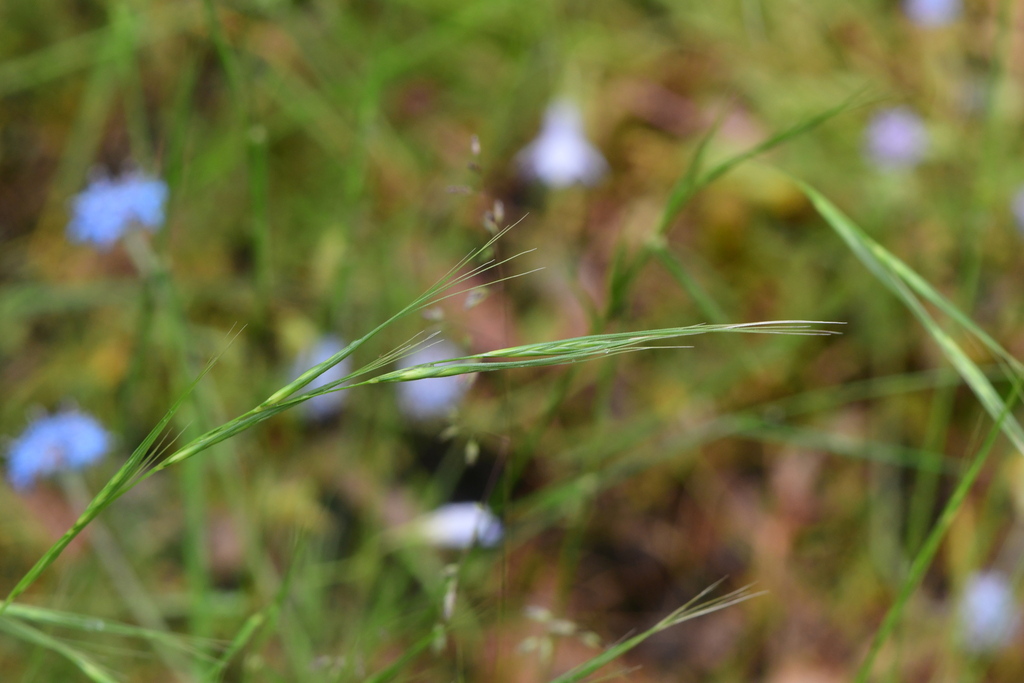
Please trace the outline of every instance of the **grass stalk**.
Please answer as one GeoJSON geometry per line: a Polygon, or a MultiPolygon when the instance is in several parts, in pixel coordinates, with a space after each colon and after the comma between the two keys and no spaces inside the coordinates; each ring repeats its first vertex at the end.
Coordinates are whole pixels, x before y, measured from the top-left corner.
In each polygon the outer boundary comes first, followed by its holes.
{"type": "MultiPolygon", "coordinates": [[[[883,645],[894,631],[910,597],[919,586],[932,562],[944,538],[988,458],[1000,433],[1003,421],[1000,417],[989,431],[983,444],[974,455],[945,506],[939,518],[913,560],[894,603],[887,612],[869,645],[867,654],[854,679],[856,683],[867,683],[874,663],[883,645]]],[[[1014,388],[1014,399],[1019,392],[1020,385],[1014,388]]],[[[1010,403],[1008,401],[1006,411],[1008,416],[1010,403]]]]}
{"type": "MultiPolygon", "coordinates": [[[[151,631],[169,633],[170,629],[159,609],[150,596],[110,529],[98,519],[90,524],[89,540],[101,565],[111,581],[113,589],[119,594],[127,610],[140,625],[151,631]]],[[[64,473],[60,480],[62,487],[75,509],[84,509],[91,498],[82,475],[76,472],[64,473]]],[[[154,640],[153,644],[157,654],[172,672],[176,672],[181,681],[181,672],[187,667],[176,652],[164,646],[160,640],[154,640]]]]}
{"type": "Polygon", "coordinates": [[[551,683],[575,683],[584,679],[604,666],[619,658],[652,636],[680,624],[698,617],[718,611],[764,594],[763,592],[753,592],[749,586],[705,602],[700,601],[722,582],[718,582],[703,591],[690,601],[667,616],[645,631],[608,648],[603,652],[585,663],[552,680],[551,683]]]}

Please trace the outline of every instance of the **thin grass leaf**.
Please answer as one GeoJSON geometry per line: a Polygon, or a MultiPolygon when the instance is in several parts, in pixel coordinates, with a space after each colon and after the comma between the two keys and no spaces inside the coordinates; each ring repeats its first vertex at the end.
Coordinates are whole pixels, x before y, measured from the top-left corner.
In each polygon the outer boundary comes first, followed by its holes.
{"type": "Polygon", "coordinates": [[[216,681],[221,680],[225,670],[230,663],[252,639],[258,631],[267,621],[267,614],[261,610],[248,618],[222,654],[214,663],[207,675],[207,680],[216,681]]]}
{"type": "Polygon", "coordinates": [[[573,683],[579,681],[620,657],[654,635],[684,622],[740,603],[766,593],[762,592],[752,593],[749,586],[704,603],[698,603],[701,599],[719,585],[721,580],[703,591],[685,605],[676,610],[649,629],[609,648],[592,659],[551,681],[551,683],[573,683]]]}
{"type": "Polygon", "coordinates": [[[725,115],[721,116],[702,137],[683,174],[671,189],[660,219],[646,248],[630,261],[622,250],[617,252],[613,266],[605,318],[610,319],[623,309],[631,284],[652,255],[656,257],[697,304],[702,313],[715,323],[728,319],[722,308],[685,270],[679,260],[672,255],[666,244],[665,239],[675,219],[690,200],[701,190],[739,165],[823,124],[838,115],[852,108],[859,95],[855,95],[839,105],[802,121],[743,152],[723,161],[702,175],[701,171],[707,150],[725,115]]]}
{"type": "Polygon", "coordinates": [[[824,431],[819,431],[804,427],[795,427],[763,422],[740,431],[744,437],[771,443],[780,443],[818,451],[829,452],[847,457],[867,460],[936,473],[953,474],[958,463],[938,453],[917,448],[911,448],[885,442],[853,438],[824,431]]]}
{"type": "Polygon", "coordinates": [[[895,629],[910,597],[921,583],[956,515],[987,460],[1001,430],[1003,421],[1009,416],[1010,406],[1020,394],[1021,384],[1017,383],[1014,387],[1010,400],[1006,404],[1005,412],[999,416],[988,433],[985,441],[975,455],[944,508],[938,520],[915,557],[895,601],[886,614],[872,640],[867,654],[855,678],[856,683],[867,683],[874,662],[881,648],[895,629]]]}
{"type": "Polygon", "coordinates": [[[678,257],[673,254],[662,240],[656,240],[649,245],[648,250],[658,260],[671,276],[694,301],[701,313],[714,323],[721,323],[728,318],[724,310],[687,271],[678,257]]]}
{"type": "MultiPolygon", "coordinates": [[[[985,374],[941,327],[930,314],[908,285],[944,310],[979,339],[995,354],[1020,373],[1021,364],[982,331],[897,258],[877,243],[822,195],[805,183],[797,181],[799,186],[812,202],[821,215],[872,273],[905,304],[923,325],[993,419],[1006,413],[1006,403],[994,388],[985,374]]],[[[1007,414],[1000,426],[1019,452],[1024,453],[1024,430],[1012,415],[1007,414]]]]}
{"type": "MultiPolygon", "coordinates": [[[[261,629],[266,632],[266,628],[276,626],[284,603],[292,589],[298,560],[295,559],[289,566],[272,601],[247,619],[226,649],[210,669],[205,680],[217,681],[221,679],[228,665],[259,633],[261,629]]],[[[292,555],[294,559],[300,557],[304,543],[299,540],[292,555]]]]}
{"type": "Polygon", "coordinates": [[[141,639],[157,643],[202,658],[210,658],[204,650],[210,650],[217,646],[217,642],[213,640],[145,628],[125,623],[79,614],[15,603],[8,608],[5,616],[34,624],[39,624],[98,634],[106,634],[141,639]]]}
{"type": "Polygon", "coordinates": [[[427,650],[433,643],[436,637],[434,633],[429,634],[408,648],[392,663],[380,671],[366,679],[364,683],[386,683],[396,678],[406,666],[410,664],[416,656],[427,650]]]}
{"type": "Polygon", "coordinates": [[[988,334],[938,292],[901,260],[865,235],[865,240],[875,257],[885,260],[891,269],[919,295],[948,315],[977,337],[988,350],[1009,365],[1018,376],[1024,376],[1024,364],[1009,353],[988,334]]]}
{"type": "Polygon", "coordinates": [[[704,155],[706,147],[716,127],[699,143],[695,156],[695,162],[691,164],[686,173],[673,188],[658,226],[656,234],[660,237],[666,235],[673,221],[684,206],[697,192],[744,162],[771,150],[796,137],[812,130],[841,114],[855,107],[855,102],[862,97],[858,92],[837,106],[803,120],[743,152],[727,159],[698,177],[697,168],[704,155]]]}
{"type": "MultiPolygon", "coordinates": [[[[369,332],[351,343],[332,357],[305,372],[298,378],[273,394],[250,414],[262,408],[269,408],[283,401],[305,387],[322,374],[339,363],[385,328],[405,316],[433,305],[436,296],[455,283],[460,282],[462,278],[456,275],[460,269],[477,257],[485,253],[502,237],[516,225],[514,224],[498,232],[482,246],[465,257],[454,266],[422,295],[369,332]]],[[[490,263],[485,270],[501,264],[490,263]]]]}
{"type": "Polygon", "coordinates": [[[91,501],[72,526],[36,563],[10,591],[0,607],[1,617],[13,601],[27,589],[48,568],[79,533],[106,508],[133,486],[144,478],[139,472],[147,465],[150,449],[198,384],[212,368],[217,359],[213,359],[187,389],[174,403],[165,415],[140,444],[125,463],[91,501]]]}
{"type": "Polygon", "coordinates": [[[683,207],[696,192],[700,185],[698,179],[700,172],[703,167],[705,157],[711,143],[727,115],[727,110],[723,109],[716,118],[714,122],[700,139],[683,175],[675,184],[671,190],[656,231],[657,235],[662,236],[666,234],[671,223],[683,207]]]}
{"type": "Polygon", "coordinates": [[[112,675],[87,655],[59,640],[35,628],[22,623],[7,616],[1,616],[0,621],[0,630],[21,640],[56,653],[72,662],[88,679],[97,683],[120,683],[112,675]]]}

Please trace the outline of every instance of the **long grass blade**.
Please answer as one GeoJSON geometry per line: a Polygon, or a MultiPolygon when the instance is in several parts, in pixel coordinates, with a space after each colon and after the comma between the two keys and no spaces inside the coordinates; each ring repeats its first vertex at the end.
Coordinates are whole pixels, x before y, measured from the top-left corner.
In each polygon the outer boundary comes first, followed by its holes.
{"type": "Polygon", "coordinates": [[[551,683],[574,683],[583,679],[623,655],[654,635],[684,622],[740,603],[763,594],[765,592],[751,592],[750,587],[745,587],[721,597],[703,603],[698,602],[721,582],[718,582],[703,591],[692,600],[660,621],[649,629],[624,641],[610,647],[602,653],[567,673],[552,680],[551,683]]]}
{"type": "Polygon", "coordinates": [[[673,188],[671,192],[657,230],[657,236],[664,236],[669,230],[677,214],[697,192],[741,164],[820,126],[830,120],[856,106],[856,102],[861,96],[856,94],[837,106],[803,120],[741,153],[727,159],[703,174],[697,173],[711,135],[705,136],[697,148],[695,160],[673,188]]]}
{"type": "Polygon", "coordinates": [[[68,612],[15,603],[9,607],[5,616],[25,622],[97,634],[103,634],[135,638],[155,642],[188,653],[205,657],[204,650],[212,649],[217,645],[216,641],[145,628],[121,622],[68,612]]]}
{"type": "Polygon", "coordinates": [[[6,616],[0,618],[0,630],[19,639],[54,652],[72,662],[82,673],[86,677],[95,683],[119,683],[115,678],[89,656],[59,640],[37,629],[6,616]]]}
{"type": "Polygon", "coordinates": [[[1014,416],[1007,413],[1006,404],[982,370],[970,358],[956,342],[936,321],[914,293],[915,290],[946,312],[982,342],[986,347],[1020,374],[1021,364],[929,285],[891,253],[864,233],[857,225],[821,194],[805,183],[798,181],[799,185],[825,220],[872,273],[911,310],[932,337],[947,358],[975,394],[981,404],[994,420],[1005,414],[1000,423],[1003,431],[1020,453],[1024,455],[1024,430],[1014,416]]]}
{"type": "MultiPolygon", "coordinates": [[[[873,664],[881,648],[895,629],[910,597],[921,583],[956,515],[987,460],[998,436],[1004,419],[1009,416],[1009,401],[1005,412],[1000,415],[989,432],[984,443],[974,456],[942,512],[938,520],[915,557],[895,601],[886,614],[871,642],[868,652],[856,676],[855,683],[866,683],[869,679],[873,664]]],[[[1012,398],[1016,399],[1022,386],[1018,383],[1014,388],[1012,398]]]]}
{"type": "Polygon", "coordinates": [[[160,421],[140,444],[125,463],[92,500],[72,526],[36,563],[11,590],[0,607],[1,617],[13,601],[35,582],[46,569],[53,564],[62,552],[82,530],[105,509],[128,490],[142,479],[140,472],[145,466],[150,456],[149,451],[185,401],[201,380],[212,368],[214,360],[210,362],[193,383],[175,402],[160,421]]]}

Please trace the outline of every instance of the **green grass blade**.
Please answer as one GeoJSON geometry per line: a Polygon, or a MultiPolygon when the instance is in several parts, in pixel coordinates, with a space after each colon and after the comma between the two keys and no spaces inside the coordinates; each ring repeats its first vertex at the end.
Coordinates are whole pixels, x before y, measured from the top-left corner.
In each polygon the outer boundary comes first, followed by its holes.
{"type": "MultiPolygon", "coordinates": [[[[992,450],[1004,419],[1009,416],[1009,402],[1004,413],[1000,415],[989,432],[984,443],[975,455],[944,508],[938,520],[911,564],[910,570],[902,585],[896,600],[887,612],[873,638],[866,656],[855,678],[856,683],[867,683],[874,662],[881,648],[894,630],[910,597],[921,583],[954,519],[992,450]]],[[[1012,398],[1016,399],[1022,386],[1018,383],[1014,388],[1012,398]]]]}
{"type": "Polygon", "coordinates": [[[687,604],[672,613],[644,632],[612,646],[592,659],[551,681],[551,683],[574,683],[583,679],[623,655],[654,635],[684,622],[743,602],[764,593],[752,593],[749,586],[745,587],[721,597],[702,603],[698,601],[717,586],[720,581],[703,591],[687,604]]]}
{"type": "Polygon", "coordinates": [[[679,258],[672,253],[664,242],[659,240],[651,243],[648,248],[649,252],[658,260],[669,274],[694,301],[702,314],[709,320],[715,323],[722,323],[729,318],[724,310],[689,273],[679,258]]]}
{"type": "Polygon", "coordinates": [[[87,678],[95,683],[120,683],[91,658],[80,651],[53,637],[35,628],[22,623],[7,616],[0,617],[0,630],[19,639],[56,653],[71,661],[87,678]]]}
{"type": "Polygon", "coordinates": [[[207,680],[220,681],[227,666],[252,639],[263,625],[267,622],[267,614],[261,610],[248,618],[222,654],[214,664],[207,675],[207,680]]]}
{"type": "Polygon", "coordinates": [[[417,642],[407,649],[393,662],[380,671],[366,679],[364,683],[386,683],[394,679],[404,668],[410,664],[415,657],[429,648],[435,640],[435,634],[431,633],[417,642]]]}
{"type": "Polygon", "coordinates": [[[919,292],[975,335],[991,351],[1009,364],[1019,373],[1020,363],[968,319],[921,278],[887,250],[869,237],[850,219],[822,195],[805,183],[796,181],[826,221],[873,274],[908,307],[923,325],[993,419],[1006,414],[1005,420],[1001,420],[1002,429],[1020,453],[1024,454],[1024,431],[1018,421],[1011,415],[1007,414],[1006,403],[994,388],[984,372],[977,366],[948,333],[943,330],[913,292],[919,292]]]}
{"type": "Polygon", "coordinates": [[[53,564],[66,547],[105,509],[119,497],[142,479],[140,473],[151,457],[150,450],[174,416],[197,385],[210,369],[215,361],[211,361],[193,383],[175,402],[161,420],[150,432],[125,463],[92,500],[72,526],[36,563],[11,590],[0,607],[0,617],[4,614],[10,604],[30,586],[49,566],[53,564]]]}
{"type": "Polygon", "coordinates": [[[920,296],[941,310],[977,337],[988,350],[1008,364],[1018,376],[1024,376],[1024,364],[1009,353],[988,334],[932,287],[906,264],[865,235],[873,253],[878,259],[883,254],[888,256],[887,261],[892,270],[920,296]]]}
{"type": "MultiPolygon", "coordinates": [[[[277,625],[284,605],[294,584],[297,560],[293,560],[283,578],[272,601],[248,618],[243,624],[230,643],[208,672],[205,680],[214,681],[221,680],[227,667],[236,656],[259,635],[266,637],[268,631],[277,625]]],[[[296,545],[296,550],[293,554],[294,559],[300,557],[304,543],[300,540],[296,545]]]]}
{"type": "Polygon", "coordinates": [[[700,187],[706,185],[708,181],[700,182],[699,177],[710,142],[712,142],[728,112],[723,110],[699,141],[684,173],[672,188],[656,232],[660,237],[666,234],[672,222],[684,206],[700,187]]]}
{"type": "Polygon", "coordinates": [[[631,284],[651,256],[657,257],[673,277],[696,302],[704,315],[714,322],[722,322],[727,318],[720,306],[687,274],[680,261],[672,256],[664,240],[675,219],[686,205],[699,191],[741,164],[821,125],[853,107],[858,96],[854,96],[837,106],[803,120],[743,152],[721,162],[702,175],[701,170],[708,147],[721,121],[716,122],[701,139],[685,170],[670,192],[663,211],[649,245],[630,262],[622,251],[617,254],[609,289],[609,300],[605,318],[613,317],[623,309],[631,284]]]}
{"type": "MultiPolygon", "coordinates": [[[[351,343],[329,359],[305,372],[298,378],[273,394],[256,409],[273,407],[302,389],[322,374],[339,363],[388,326],[407,315],[423,309],[433,304],[437,296],[449,288],[462,282],[466,277],[458,275],[459,270],[490,250],[493,245],[515,226],[512,225],[497,233],[481,247],[467,255],[418,298],[387,319],[369,332],[351,343]]],[[[483,272],[498,264],[485,264],[472,272],[483,272]]]]}
{"type": "Polygon", "coordinates": [[[192,654],[200,654],[202,650],[214,648],[215,641],[185,636],[179,634],[145,628],[121,622],[90,616],[16,603],[8,608],[5,616],[25,622],[62,628],[90,633],[121,636],[151,641],[192,654]]]}
{"type": "Polygon", "coordinates": [[[694,162],[672,190],[664,212],[658,226],[657,236],[665,236],[679,212],[697,192],[741,164],[820,126],[835,117],[853,108],[860,94],[853,96],[837,106],[803,120],[791,127],[779,132],[751,148],[720,163],[699,177],[695,169],[703,156],[710,136],[706,136],[698,146],[694,162]]]}

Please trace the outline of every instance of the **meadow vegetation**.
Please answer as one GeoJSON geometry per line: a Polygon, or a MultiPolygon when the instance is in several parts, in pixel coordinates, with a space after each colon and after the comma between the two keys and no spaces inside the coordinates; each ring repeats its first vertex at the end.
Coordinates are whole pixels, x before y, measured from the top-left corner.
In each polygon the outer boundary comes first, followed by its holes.
{"type": "Polygon", "coordinates": [[[1018,401],[1024,379],[1024,166],[1022,154],[1024,8],[1008,0],[834,2],[813,0],[514,2],[507,0],[85,0],[0,2],[0,433],[0,679],[7,681],[490,681],[1019,681],[1024,662],[1017,586],[1024,566],[1024,438],[1018,401]]]}

